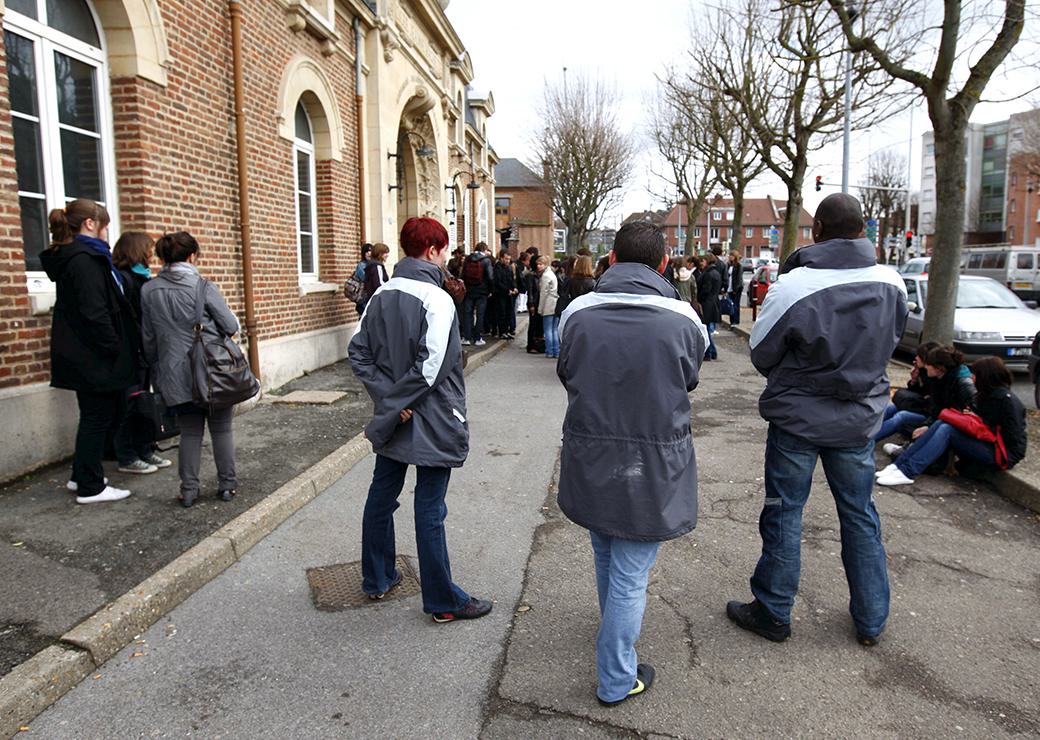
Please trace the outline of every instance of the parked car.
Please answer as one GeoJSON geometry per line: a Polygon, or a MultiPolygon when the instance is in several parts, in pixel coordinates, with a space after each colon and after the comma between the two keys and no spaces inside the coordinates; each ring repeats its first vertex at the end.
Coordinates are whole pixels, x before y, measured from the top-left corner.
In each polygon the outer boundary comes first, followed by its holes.
{"type": "Polygon", "coordinates": [[[1033,341],[1029,361],[1029,373],[1034,385],[1034,402],[1037,408],[1040,409],[1040,332],[1038,332],[1033,341]]]}
{"type": "Polygon", "coordinates": [[[749,283],[748,290],[748,306],[761,305],[764,300],[770,285],[777,281],[779,274],[779,263],[772,263],[758,267],[749,283]]]}
{"type": "Polygon", "coordinates": [[[898,267],[898,272],[905,275],[927,275],[930,264],[930,257],[919,257],[910,259],[898,267]]]}
{"type": "MultiPolygon", "coordinates": [[[[1013,369],[1026,370],[1036,335],[1040,330],[1040,313],[1028,307],[1011,291],[993,279],[975,276],[962,275],[959,282],[954,321],[954,346],[971,360],[987,356],[999,356],[1013,369]]],[[[900,342],[900,348],[913,352],[920,343],[928,300],[928,276],[904,276],[910,310],[906,328],[900,342]]]]}
{"type": "Polygon", "coordinates": [[[962,273],[988,277],[996,280],[1015,292],[1023,300],[1040,300],[1040,248],[1029,246],[995,246],[983,248],[965,248],[962,263],[962,273]]]}

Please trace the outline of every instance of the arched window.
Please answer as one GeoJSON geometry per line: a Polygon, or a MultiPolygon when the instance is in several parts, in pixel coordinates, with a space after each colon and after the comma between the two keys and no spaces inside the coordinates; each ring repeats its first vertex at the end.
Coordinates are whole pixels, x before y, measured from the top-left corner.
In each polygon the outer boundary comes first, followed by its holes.
{"type": "Polygon", "coordinates": [[[301,101],[296,107],[294,118],[293,164],[294,172],[297,239],[298,249],[298,267],[301,280],[318,280],[317,237],[316,181],[313,131],[310,119],[301,101]]]}
{"type": "Polygon", "coordinates": [[[488,243],[489,226],[488,219],[488,207],[486,199],[481,199],[478,206],[478,242],[488,243]]]}
{"type": "Polygon", "coordinates": [[[103,41],[94,12],[87,0],[7,0],[3,23],[26,270],[33,272],[41,270],[39,255],[48,245],[47,212],[77,198],[89,198],[106,206],[113,218],[112,239],[117,235],[116,199],[107,68],[103,41]]]}

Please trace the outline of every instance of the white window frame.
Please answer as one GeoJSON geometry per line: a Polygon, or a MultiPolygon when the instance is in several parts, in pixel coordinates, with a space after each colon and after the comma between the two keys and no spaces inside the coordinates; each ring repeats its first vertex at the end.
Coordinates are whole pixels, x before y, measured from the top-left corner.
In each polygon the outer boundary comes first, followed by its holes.
{"type": "Polygon", "coordinates": [[[722,212],[720,211],[712,211],[712,217],[711,215],[712,220],[717,221],[721,221],[722,219],[722,212]]]}
{"type": "Polygon", "coordinates": [[[709,241],[720,241],[720,229],[716,226],[711,226],[709,234],[709,241]]]}
{"type": "Polygon", "coordinates": [[[463,199],[464,224],[463,245],[464,253],[468,254],[471,252],[472,226],[472,199],[471,190],[467,189],[463,199]]]}
{"type": "Polygon", "coordinates": [[[752,238],[754,235],[754,228],[752,227],[746,227],[745,230],[745,238],[752,238]]]}
{"type": "Polygon", "coordinates": [[[802,227],[802,234],[805,239],[811,238],[811,228],[809,227],[802,227]]]}
{"type": "Polygon", "coordinates": [[[693,236],[696,240],[701,238],[701,227],[699,226],[695,226],[693,236]]]}
{"type": "MultiPolygon", "coordinates": [[[[315,148],[313,143],[295,137],[295,125],[292,152],[293,188],[296,231],[296,239],[297,273],[301,284],[319,282],[320,267],[318,259],[317,201],[315,148]],[[302,266],[302,237],[303,233],[299,203],[300,195],[307,192],[299,189],[299,152],[308,155],[309,167],[308,178],[311,189],[308,195],[311,199],[310,220],[310,229],[313,272],[304,272],[302,266]]],[[[314,139],[314,128],[309,115],[303,107],[311,134],[314,139]]]]}
{"type": "Polygon", "coordinates": [[[766,237],[768,238],[771,234],[771,227],[767,226],[763,226],[762,229],[762,237],[766,237]]]}
{"type": "MultiPolygon", "coordinates": [[[[73,199],[65,194],[60,132],[64,128],[94,136],[95,132],[86,132],[59,122],[53,55],[57,52],[95,68],[95,89],[100,145],[102,187],[104,199],[100,202],[110,214],[109,242],[114,243],[119,237],[118,189],[115,171],[114,140],[106,41],[104,31],[92,2],[85,0],[101,44],[99,49],[46,25],[46,3],[38,0],[38,21],[7,8],[3,15],[2,29],[31,40],[33,46],[36,75],[36,97],[41,148],[41,173],[47,210],[62,208],[73,199]]],[[[33,306],[33,313],[45,313],[52,307],[56,288],[43,271],[25,270],[28,290],[33,306]],[[35,296],[47,296],[39,301],[35,296]]],[[[19,197],[38,198],[38,194],[19,190],[19,197]]],[[[11,111],[11,116],[31,120],[29,116],[11,111]]]]}
{"type": "Polygon", "coordinates": [[[447,211],[450,211],[450,219],[445,219],[448,223],[449,250],[449,254],[453,254],[458,245],[458,191],[456,185],[447,189],[448,195],[448,203],[446,207],[447,211]]]}
{"type": "Polygon", "coordinates": [[[478,205],[478,242],[488,243],[489,233],[488,208],[487,199],[481,198],[478,205]]]}

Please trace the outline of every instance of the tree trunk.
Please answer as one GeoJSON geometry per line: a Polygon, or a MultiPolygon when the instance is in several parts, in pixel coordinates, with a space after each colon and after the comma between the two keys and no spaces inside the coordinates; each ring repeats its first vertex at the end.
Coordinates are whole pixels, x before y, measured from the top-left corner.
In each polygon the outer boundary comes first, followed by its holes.
{"type": "Polygon", "coordinates": [[[743,231],[744,186],[740,186],[733,191],[734,207],[734,217],[732,223],[732,231],[730,243],[730,251],[735,251],[740,256],[742,256],[741,247],[743,235],[743,231]]]}
{"type": "Polygon", "coordinates": [[[699,216],[699,209],[692,206],[692,199],[689,198],[687,207],[685,208],[686,222],[686,239],[683,248],[684,255],[688,257],[693,256],[695,243],[693,234],[696,227],[696,221],[699,216]]]}
{"type": "Polygon", "coordinates": [[[965,214],[966,171],[965,156],[965,124],[934,126],[934,138],[937,188],[936,197],[936,230],[932,238],[933,254],[929,269],[927,307],[924,323],[922,341],[934,341],[944,345],[952,344],[965,214]]]}
{"type": "Polygon", "coordinates": [[[792,253],[796,250],[800,223],[800,216],[803,202],[802,195],[802,189],[807,163],[804,152],[792,162],[793,168],[790,178],[787,182],[788,194],[779,261],[781,266],[792,253]]]}
{"type": "Polygon", "coordinates": [[[567,237],[565,243],[565,252],[567,256],[573,256],[577,254],[577,251],[580,247],[582,242],[587,234],[580,226],[576,228],[569,226],[567,232],[567,237]]]}

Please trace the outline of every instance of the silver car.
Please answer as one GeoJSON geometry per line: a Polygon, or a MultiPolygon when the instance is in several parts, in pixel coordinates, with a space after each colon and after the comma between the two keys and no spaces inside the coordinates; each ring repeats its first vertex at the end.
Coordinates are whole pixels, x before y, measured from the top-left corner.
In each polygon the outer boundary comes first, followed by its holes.
{"type": "MultiPolygon", "coordinates": [[[[1028,307],[1011,291],[993,279],[983,277],[962,275],[959,282],[954,323],[954,346],[971,360],[987,356],[999,356],[1013,369],[1026,370],[1034,336],[1040,331],[1040,312],[1028,307]]],[[[914,351],[921,341],[928,295],[928,277],[904,275],[910,309],[907,325],[899,346],[908,351],[914,351]]]]}

